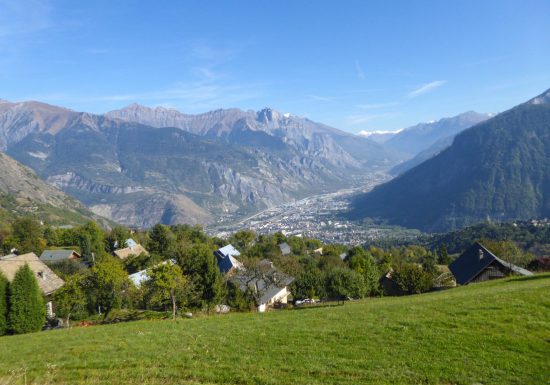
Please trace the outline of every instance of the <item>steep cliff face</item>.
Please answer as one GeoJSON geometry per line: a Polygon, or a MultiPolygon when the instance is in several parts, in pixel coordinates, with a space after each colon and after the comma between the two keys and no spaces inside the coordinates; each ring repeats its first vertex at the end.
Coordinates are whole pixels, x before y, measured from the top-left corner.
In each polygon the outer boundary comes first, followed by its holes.
{"type": "Polygon", "coordinates": [[[357,143],[355,136],[303,119],[283,115],[269,109],[258,112],[234,110],[220,110],[194,116],[167,109],[149,109],[135,105],[115,114],[97,115],[82,113],[38,103],[6,103],[0,106],[0,135],[9,154],[32,168],[49,183],[77,198],[98,213],[121,223],[146,227],[158,223],[208,223],[221,216],[227,215],[237,217],[305,195],[347,186],[369,170],[383,167],[394,159],[372,142],[357,143]],[[380,157],[371,162],[366,154],[369,146],[380,152],[380,157]],[[133,120],[156,125],[154,127],[133,120]]]}

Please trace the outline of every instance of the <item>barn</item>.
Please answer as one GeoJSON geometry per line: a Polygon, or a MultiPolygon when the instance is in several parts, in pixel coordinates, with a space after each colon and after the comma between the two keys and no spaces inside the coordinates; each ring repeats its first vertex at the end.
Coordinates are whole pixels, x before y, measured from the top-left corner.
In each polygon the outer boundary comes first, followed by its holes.
{"type": "Polygon", "coordinates": [[[454,276],[458,284],[465,285],[474,282],[479,282],[501,278],[514,274],[528,276],[534,274],[529,271],[499,258],[481,244],[476,242],[448,266],[454,276]]]}

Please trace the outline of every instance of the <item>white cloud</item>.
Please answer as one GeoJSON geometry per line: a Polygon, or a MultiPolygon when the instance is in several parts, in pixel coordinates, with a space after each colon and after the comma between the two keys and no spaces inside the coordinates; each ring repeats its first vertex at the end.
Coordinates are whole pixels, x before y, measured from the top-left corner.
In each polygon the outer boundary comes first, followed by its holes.
{"type": "Polygon", "coordinates": [[[366,80],[366,77],[364,73],[358,60],[356,60],[355,63],[356,71],[357,75],[360,80],[366,80]]]}
{"type": "Polygon", "coordinates": [[[32,0],[18,1],[0,0],[0,38],[11,38],[15,36],[25,35],[45,29],[52,26],[51,15],[51,7],[49,2],[41,0],[32,0]]]}
{"type": "Polygon", "coordinates": [[[408,98],[413,98],[429,92],[434,90],[434,89],[438,88],[447,83],[447,81],[445,80],[438,80],[423,85],[412,91],[407,94],[408,98]]]}

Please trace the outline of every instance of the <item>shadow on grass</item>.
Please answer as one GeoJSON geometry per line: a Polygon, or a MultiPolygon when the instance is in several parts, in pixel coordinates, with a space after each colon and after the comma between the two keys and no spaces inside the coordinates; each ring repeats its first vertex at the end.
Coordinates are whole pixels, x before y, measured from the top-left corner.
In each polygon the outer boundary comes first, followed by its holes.
{"type": "Polygon", "coordinates": [[[326,303],[312,304],[296,306],[292,309],[295,310],[304,310],[311,309],[326,308],[344,306],[345,302],[329,302],[331,303],[326,303]]]}

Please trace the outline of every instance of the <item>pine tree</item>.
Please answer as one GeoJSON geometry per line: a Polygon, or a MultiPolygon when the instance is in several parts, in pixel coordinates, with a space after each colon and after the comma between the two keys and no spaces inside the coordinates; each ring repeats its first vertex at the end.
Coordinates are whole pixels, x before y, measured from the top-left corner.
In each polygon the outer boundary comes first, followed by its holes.
{"type": "Polygon", "coordinates": [[[8,322],[10,330],[15,334],[19,334],[39,331],[44,324],[46,315],[45,303],[38,284],[33,272],[26,263],[16,273],[12,282],[9,286],[9,295],[10,303],[8,315],[8,322]]]}
{"type": "Polygon", "coordinates": [[[8,282],[4,275],[0,271],[0,336],[5,334],[7,330],[7,306],[8,286],[8,282]]]}

